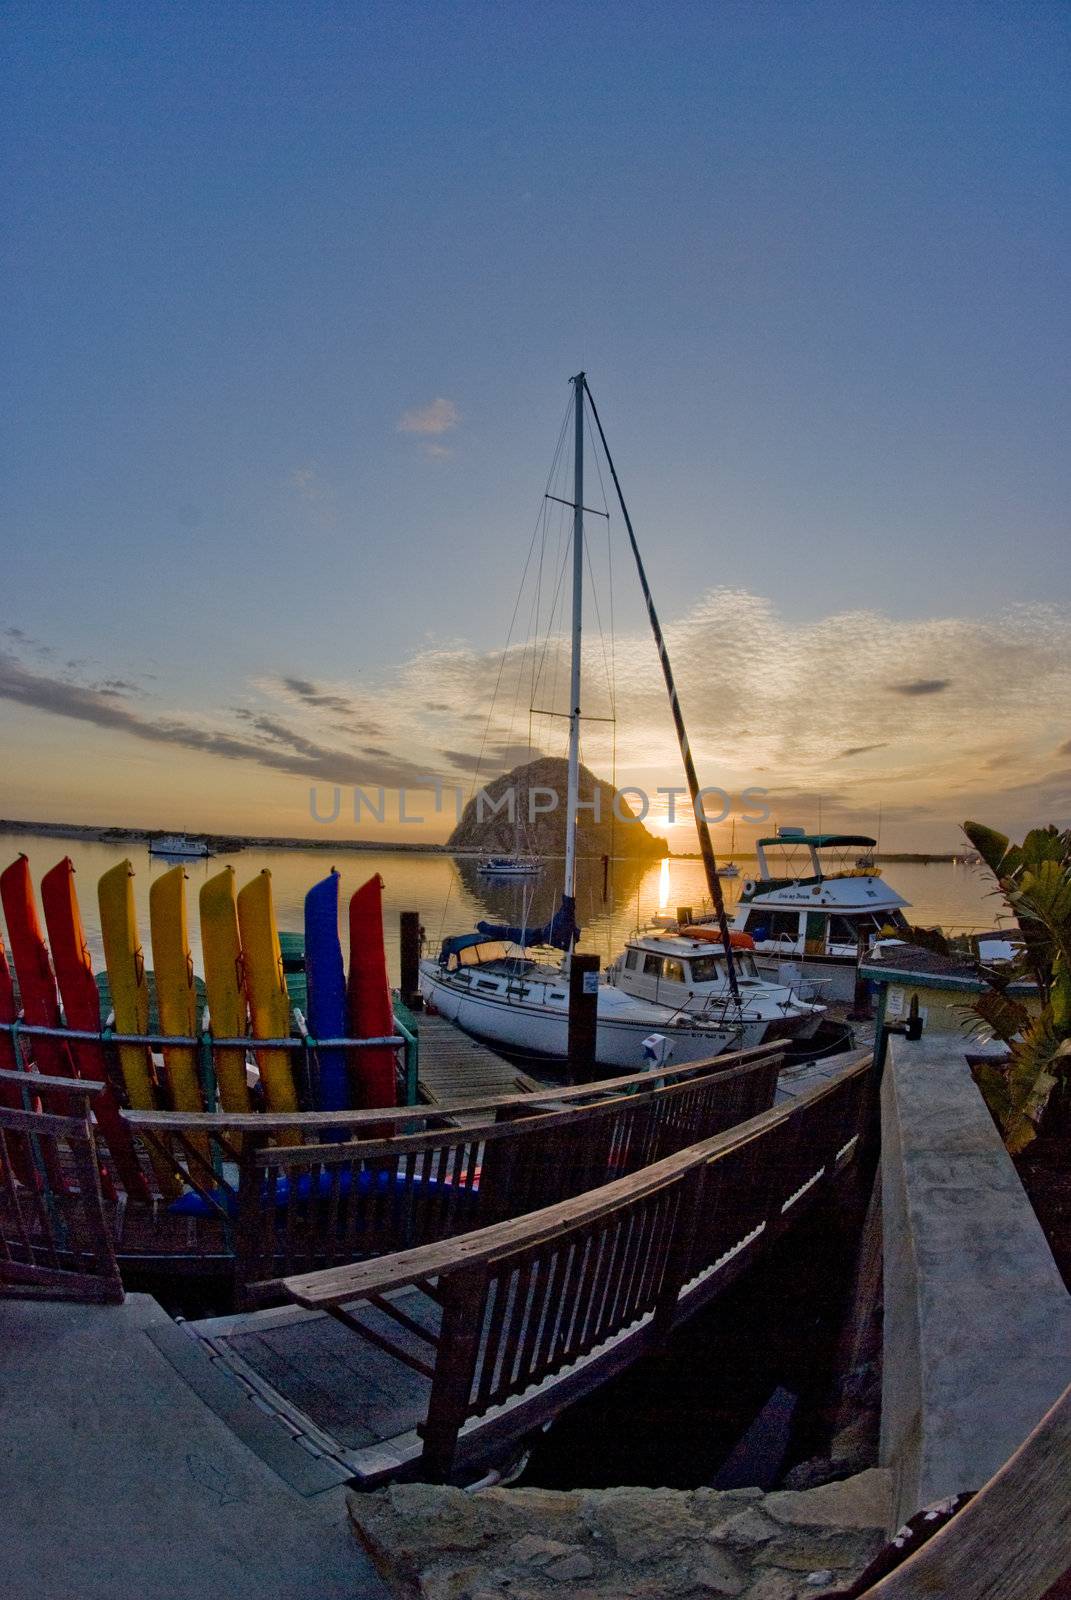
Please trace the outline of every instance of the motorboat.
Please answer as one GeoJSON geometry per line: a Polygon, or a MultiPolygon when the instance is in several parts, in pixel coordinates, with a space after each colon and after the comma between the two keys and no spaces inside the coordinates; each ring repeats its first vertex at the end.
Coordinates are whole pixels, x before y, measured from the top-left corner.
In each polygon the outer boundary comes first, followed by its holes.
{"type": "Polygon", "coordinates": [[[757,877],[745,880],[733,920],[733,929],[753,939],[758,973],[793,986],[810,985],[825,998],[847,1002],[853,998],[858,955],[880,941],[904,939],[909,927],[902,910],[910,903],[884,880],[877,865],[853,866],[858,851],[872,852],[876,841],[866,836],[834,833],[809,833],[802,829],[783,827],[773,836],[756,841],[757,877]],[[770,851],[781,854],[771,862],[770,851]]]}
{"type": "Polygon", "coordinates": [[[184,835],[170,834],[153,837],[149,842],[149,855],[178,858],[204,858],[212,855],[208,845],[203,839],[191,839],[184,835]]]}

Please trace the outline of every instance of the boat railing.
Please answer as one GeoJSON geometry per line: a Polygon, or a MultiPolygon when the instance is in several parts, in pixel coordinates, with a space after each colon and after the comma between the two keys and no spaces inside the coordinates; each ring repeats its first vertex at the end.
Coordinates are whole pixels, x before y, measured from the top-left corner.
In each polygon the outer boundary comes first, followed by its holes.
{"type": "Polygon", "coordinates": [[[840,1074],[798,1097],[790,1106],[774,1108],[617,1180],[515,1219],[381,1258],[290,1277],[282,1287],[298,1305],[333,1316],[347,1328],[421,1372],[430,1384],[427,1412],[405,1471],[437,1481],[475,1470],[558,1414],[567,1404],[637,1358],[720,1291],[829,1186],[858,1150],[870,1058],[862,1054],[840,1074]],[[403,1346],[382,1331],[392,1316],[408,1336],[403,1346]],[[399,1292],[425,1297],[433,1315],[425,1316],[399,1292]],[[414,1332],[424,1347],[417,1358],[411,1345],[414,1332]],[[368,1307],[381,1314],[370,1328],[368,1307]]]}

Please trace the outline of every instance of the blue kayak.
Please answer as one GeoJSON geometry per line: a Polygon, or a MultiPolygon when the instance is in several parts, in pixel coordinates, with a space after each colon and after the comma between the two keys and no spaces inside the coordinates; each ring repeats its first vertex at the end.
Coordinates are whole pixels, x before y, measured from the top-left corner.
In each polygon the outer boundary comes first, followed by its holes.
{"type": "MultiPolygon", "coordinates": [[[[304,904],[305,960],[308,990],[308,1026],[313,1038],[339,1038],[347,1035],[347,1004],[345,971],[338,924],[340,874],[333,869],[329,876],[314,885],[307,893],[304,904]]],[[[316,1090],[316,1108],[325,1111],[349,1109],[352,1105],[345,1052],[340,1049],[320,1049],[316,1052],[319,1068],[316,1090]]]]}

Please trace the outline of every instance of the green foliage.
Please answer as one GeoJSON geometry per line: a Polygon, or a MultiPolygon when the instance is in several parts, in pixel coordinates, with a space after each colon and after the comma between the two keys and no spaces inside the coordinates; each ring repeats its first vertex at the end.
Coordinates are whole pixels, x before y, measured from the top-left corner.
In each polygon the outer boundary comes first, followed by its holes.
{"type": "Polygon", "coordinates": [[[1071,829],[1062,832],[1053,826],[1031,830],[1020,845],[1011,844],[1005,835],[978,823],[966,822],[963,831],[992,873],[1018,925],[1018,954],[1000,968],[980,968],[989,986],[974,1007],[977,1017],[1010,1047],[1007,1062],[982,1064],[974,1074],[1012,1154],[1020,1152],[1035,1136],[1043,1118],[1052,1123],[1071,1121],[1071,829]],[[1041,1012],[1034,1016],[1009,990],[1014,983],[1026,980],[1036,984],[1041,1012]]]}

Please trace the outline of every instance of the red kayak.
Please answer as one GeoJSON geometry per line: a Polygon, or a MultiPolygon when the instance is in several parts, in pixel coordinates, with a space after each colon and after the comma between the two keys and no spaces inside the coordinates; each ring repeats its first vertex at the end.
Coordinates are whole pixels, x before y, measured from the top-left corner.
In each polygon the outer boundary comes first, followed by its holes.
{"type": "MultiPolygon", "coordinates": [[[[60,1011],[55,982],[47,947],[39,924],[28,858],[22,853],[0,876],[0,894],[9,935],[24,1024],[57,1028],[60,1024],[60,1011]]],[[[59,1039],[24,1034],[24,1046],[29,1048],[36,1068],[41,1074],[69,1078],[75,1077],[68,1047],[59,1039]]],[[[62,1114],[78,1115],[80,1108],[65,1096],[50,1093],[46,1109],[62,1114]]],[[[62,1189],[65,1185],[58,1161],[46,1156],[52,1186],[62,1189]]],[[[55,1145],[42,1140],[44,1150],[55,1151],[55,1145]]]]}
{"type": "MultiPolygon", "coordinates": [[[[357,1038],[381,1037],[394,1033],[391,992],[387,972],[383,933],[382,904],[382,880],[377,874],[359,887],[352,897],[349,905],[350,963],[347,991],[351,1037],[357,1038]]],[[[350,1051],[350,1070],[354,1088],[354,1105],[364,1108],[397,1105],[395,1058],[394,1049],[386,1048],[350,1051]]]]}
{"type": "MultiPolygon", "coordinates": [[[[14,1023],[18,1013],[13,981],[2,936],[0,936],[0,1023],[14,1023]]],[[[23,1182],[33,1182],[33,1169],[27,1152],[23,1135],[10,1131],[6,1140],[13,1170],[23,1182]]],[[[19,1071],[19,1062],[12,1035],[3,1029],[0,1033],[0,1069],[7,1071],[19,1071]]],[[[19,1110],[24,1108],[23,1092],[18,1085],[0,1080],[0,1105],[19,1110]]]]}
{"type": "MultiPolygon", "coordinates": [[[[49,942],[68,1028],[99,1032],[101,1024],[99,995],[86,940],[74,880],[74,865],[66,857],[41,878],[41,896],[49,942]]],[[[120,1116],[118,1099],[107,1074],[104,1047],[96,1041],[73,1041],[70,1046],[79,1077],[109,1085],[105,1092],[93,1098],[93,1113],[99,1129],[107,1144],[117,1171],[130,1198],[148,1201],[151,1196],[140,1166],[130,1131],[120,1116]]]]}
{"type": "MultiPolygon", "coordinates": [[[[62,1024],[55,980],[47,948],[39,923],[28,858],[23,854],[0,874],[0,893],[7,924],[25,1024],[57,1028],[62,1024]]],[[[30,1035],[26,1040],[39,1072],[62,1077],[73,1077],[68,1049],[61,1040],[30,1035]]]]}

